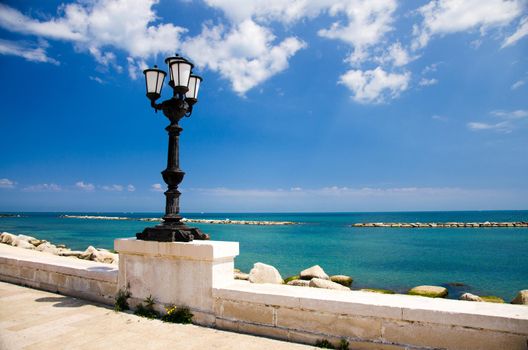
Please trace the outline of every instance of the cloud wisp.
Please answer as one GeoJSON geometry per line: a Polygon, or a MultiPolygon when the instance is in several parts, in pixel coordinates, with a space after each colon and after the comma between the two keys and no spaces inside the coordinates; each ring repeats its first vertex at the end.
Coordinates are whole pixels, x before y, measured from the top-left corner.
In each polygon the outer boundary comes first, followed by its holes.
{"type": "Polygon", "coordinates": [[[0,39],[0,55],[7,55],[18,56],[32,62],[51,63],[57,65],[61,64],[58,61],[48,56],[46,50],[48,46],[45,41],[41,41],[39,45],[32,44],[25,41],[12,41],[0,39]]]}
{"type": "Polygon", "coordinates": [[[165,191],[162,185],[158,183],[156,183],[151,185],[151,191],[156,192],[163,192],[165,191]]]}
{"type": "Polygon", "coordinates": [[[500,110],[490,111],[490,115],[502,121],[482,122],[469,122],[467,125],[468,128],[473,131],[477,131],[490,130],[502,133],[510,133],[524,124],[528,119],[528,110],[516,110],[510,111],[500,110]]]}
{"type": "Polygon", "coordinates": [[[21,191],[28,192],[57,192],[62,191],[62,187],[59,185],[53,183],[47,184],[49,183],[44,183],[42,184],[32,185],[24,187],[21,191]]]}
{"type": "Polygon", "coordinates": [[[14,181],[7,178],[0,178],[0,189],[11,189],[15,187],[17,183],[14,181]]]}
{"type": "Polygon", "coordinates": [[[75,183],[75,187],[78,189],[89,192],[91,192],[95,190],[95,186],[94,185],[90,183],[86,183],[83,181],[79,181],[75,183]]]}
{"type": "Polygon", "coordinates": [[[440,210],[448,208],[454,209],[452,203],[457,203],[457,209],[487,209],[481,205],[491,199],[499,200],[513,198],[518,198],[518,194],[506,191],[483,189],[474,189],[454,187],[394,187],[390,188],[376,187],[352,187],[331,186],[311,189],[296,187],[288,189],[243,189],[221,188],[192,188],[186,190],[186,202],[189,206],[198,210],[203,209],[204,202],[212,210],[224,210],[235,211],[241,208],[251,211],[273,211],[290,210],[295,207],[297,211],[362,211],[421,210],[440,210]]]}

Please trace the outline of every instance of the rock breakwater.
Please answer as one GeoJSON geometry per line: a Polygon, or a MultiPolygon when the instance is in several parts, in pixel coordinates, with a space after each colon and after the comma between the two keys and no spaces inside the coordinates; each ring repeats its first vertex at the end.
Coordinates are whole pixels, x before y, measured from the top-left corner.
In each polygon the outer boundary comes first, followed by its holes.
{"type": "Polygon", "coordinates": [[[496,228],[528,228],[528,222],[491,222],[487,221],[485,222],[446,222],[424,223],[417,222],[413,223],[395,223],[391,222],[387,223],[380,222],[378,223],[357,223],[350,225],[353,227],[367,227],[365,228],[372,227],[397,228],[487,228],[491,227],[496,228]]]}
{"type": "MultiPolygon", "coordinates": [[[[264,225],[268,226],[283,225],[293,225],[298,223],[286,221],[264,221],[244,220],[218,219],[192,219],[184,218],[180,221],[191,223],[219,224],[246,225],[264,225]]],[[[125,217],[103,216],[81,215],[61,215],[62,218],[74,219],[97,220],[109,220],[124,221],[128,220],[135,221],[160,222],[164,220],[161,218],[137,218],[125,217]]]]}

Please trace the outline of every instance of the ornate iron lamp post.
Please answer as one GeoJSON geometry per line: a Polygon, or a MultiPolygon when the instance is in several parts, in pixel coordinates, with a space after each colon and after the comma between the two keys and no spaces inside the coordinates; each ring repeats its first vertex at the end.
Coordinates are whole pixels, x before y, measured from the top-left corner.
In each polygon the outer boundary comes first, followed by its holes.
{"type": "Polygon", "coordinates": [[[184,117],[190,117],[193,110],[193,105],[197,103],[197,95],[202,78],[192,74],[193,64],[184,58],[177,55],[165,60],[169,68],[169,85],[173,90],[173,97],[158,104],[156,100],[160,98],[166,73],[156,67],[144,70],[146,82],[147,97],[151,100],[151,105],[156,111],[161,110],[170,121],[170,125],[166,127],[169,137],[167,168],[161,174],[169,189],[165,192],[166,200],[165,213],[162,224],[146,228],[140,233],[136,234],[137,239],[144,240],[168,242],[177,241],[187,242],[196,239],[209,239],[209,236],[198,229],[186,226],[181,220],[179,205],[179,199],[181,192],[178,191],[178,186],[182,181],[185,174],[179,167],[179,136],[182,130],[178,123],[184,117]]]}

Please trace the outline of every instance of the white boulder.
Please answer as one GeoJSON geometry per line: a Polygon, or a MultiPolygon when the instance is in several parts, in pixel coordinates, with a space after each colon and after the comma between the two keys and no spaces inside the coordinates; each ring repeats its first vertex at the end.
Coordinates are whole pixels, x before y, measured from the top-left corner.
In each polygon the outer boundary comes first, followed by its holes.
{"type": "Polygon", "coordinates": [[[462,300],[468,301],[483,302],[482,298],[477,295],[476,295],[469,293],[465,293],[461,295],[459,299],[462,300]]]}
{"type": "Polygon", "coordinates": [[[296,280],[292,280],[287,283],[287,285],[297,286],[308,287],[310,283],[310,281],[306,280],[302,280],[298,279],[296,280]]]}
{"type": "Polygon", "coordinates": [[[514,304],[528,305],[528,289],[524,290],[522,290],[518,292],[517,296],[513,299],[511,303],[514,304]]]}
{"type": "Polygon", "coordinates": [[[333,282],[325,279],[315,278],[313,278],[309,283],[309,287],[323,288],[326,289],[343,290],[350,291],[350,289],[338,283],[333,282]]]}
{"type": "Polygon", "coordinates": [[[251,270],[249,274],[249,281],[252,283],[263,283],[282,284],[283,280],[278,270],[274,267],[263,263],[257,262],[251,270]]]}
{"type": "Polygon", "coordinates": [[[92,246],[89,246],[83,253],[78,256],[78,258],[88,260],[105,263],[114,264],[118,263],[118,255],[110,252],[106,250],[99,250],[92,246]]]}
{"type": "Polygon", "coordinates": [[[306,280],[311,280],[312,278],[316,278],[328,280],[330,278],[329,277],[325,272],[319,265],[316,265],[311,267],[300,272],[300,278],[306,280]]]}
{"type": "Polygon", "coordinates": [[[35,250],[51,254],[58,255],[59,251],[57,247],[54,245],[48,242],[44,242],[46,243],[41,244],[35,248],[35,250]]]}
{"type": "Polygon", "coordinates": [[[26,240],[18,238],[13,241],[12,245],[20,248],[27,249],[35,249],[35,246],[34,246],[26,240]]]}
{"type": "Polygon", "coordinates": [[[0,236],[1,242],[7,244],[12,244],[12,243],[16,238],[17,236],[13,234],[7,232],[3,232],[0,236]]]}

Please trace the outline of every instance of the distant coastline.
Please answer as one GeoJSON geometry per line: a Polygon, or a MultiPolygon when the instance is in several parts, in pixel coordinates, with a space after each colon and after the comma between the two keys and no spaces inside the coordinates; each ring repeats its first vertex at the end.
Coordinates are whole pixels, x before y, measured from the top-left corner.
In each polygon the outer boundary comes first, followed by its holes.
{"type": "MultiPolygon", "coordinates": [[[[215,224],[249,225],[264,225],[268,226],[291,225],[297,224],[298,223],[287,221],[265,221],[245,220],[215,219],[193,219],[183,218],[182,222],[196,223],[215,224]]],[[[127,220],[136,221],[160,222],[164,219],[160,218],[135,218],[129,217],[107,216],[81,215],[60,215],[61,218],[75,219],[94,220],[106,220],[125,221],[127,220]]]]}

